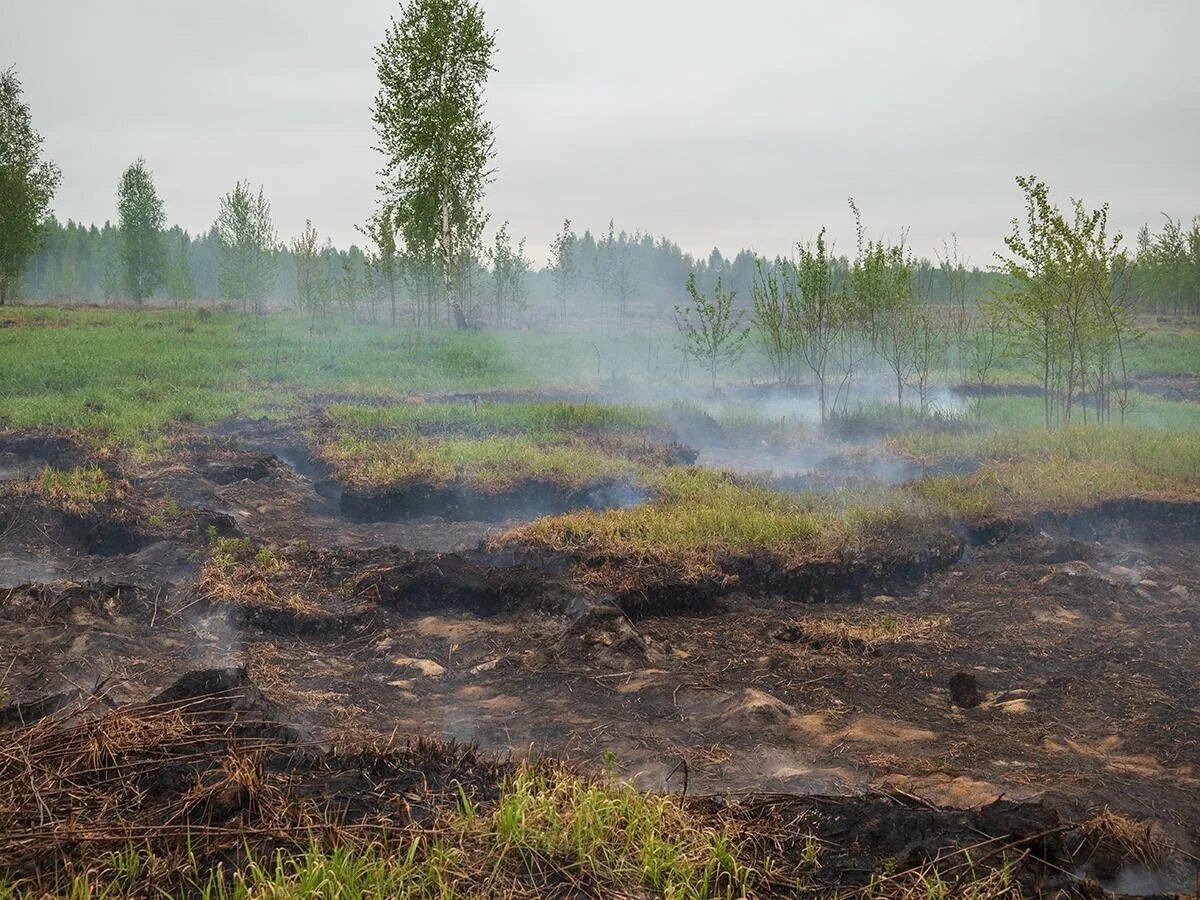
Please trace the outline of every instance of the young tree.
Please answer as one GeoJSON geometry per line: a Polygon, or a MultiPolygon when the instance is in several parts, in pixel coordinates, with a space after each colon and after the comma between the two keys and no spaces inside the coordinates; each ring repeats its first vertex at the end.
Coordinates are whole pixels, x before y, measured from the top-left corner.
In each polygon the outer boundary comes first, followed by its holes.
{"type": "Polygon", "coordinates": [[[353,244],[349,251],[342,256],[340,270],[335,276],[334,287],[337,301],[343,312],[348,314],[352,322],[356,321],[358,308],[362,298],[364,285],[362,252],[353,244]]]}
{"type": "Polygon", "coordinates": [[[625,232],[622,232],[614,248],[615,252],[612,269],[612,278],[611,285],[613,297],[617,307],[618,326],[622,328],[626,326],[630,306],[636,292],[636,283],[633,276],[630,258],[630,246],[625,232]]]}
{"type": "Polygon", "coordinates": [[[614,222],[610,220],[607,233],[596,243],[592,261],[592,279],[596,296],[599,302],[600,316],[602,326],[607,324],[607,313],[610,300],[615,294],[616,275],[616,240],[614,222]]]}
{"type": "Polygon", "coordinates": [[[802,359],[813,374],[816,385],[822,426],[827,425],[829,413],[828,373],[831,354],[842,331],[844,320],[844,297],[834,291],[833,259],[824,238],[826,230],[822,229],[814,245],[800,246],[798,260],[795,269],[798,296],[793,300],[789,298],[789,306],[794,312],[793,341],[802,359]]]}
{"type": "Polygon", "coordinates": [[[1004,239],[1010,255],[997,255],[1001,270],[1012,280],[1013,288],[1000,299],[1003,315],[1027,357],[1036,363],[1042,380],[1045,426],[1070,421],[1077,401],[1086,422],[1088,387],[1095,398],[1098,421],[1108,416],[1110,391],[1118,363],[1124,380],[1124,348],[1135,336],[1122,275],[1127,269],[1125,255],[1119,248],[1121,237],[1108,235],[1107,205],[1091,211],[1080,200],[1073,200],[1070,220],[1050,202],[1048,186],[1034,176],[1016,178],[1026,198],[1026,224],[1014,219],[1010,235],[1004,239]]]}
{"type": "Polygon", "coordinates": [[[977,418],[982,418],[982,400],[992,380],[992,371],[1005,352],[1004,329],[997,315],[989,307],[984,307],[972,319],[963,342],[963,360],[961,364],[965,383],[971,386],[974,398],[973,403],[977,418]]]}
{"type": "Polygon", "coordinates": [[[187,233],[180,230],[172,242],[173,246],[171,251],[166,281],[167,294],[172,299],[186,304],[195,298],[195,278],[192,272],[189,247],[190,243],[187,233]]]}
{"type": "Polygon", "coordinates": [[[953,361],[959,372],[959,380],[965,382],[966,366],[966,344],[969,338],[972,326],[973,313],[967,302],[967,269],[965,261],[960,255],[956,235],[952,233],[951,241],[943,244],[944,253],[938,255],[938,267],[946,292],[946,317],[953,361]]]}
{"type": "Polygon", "coordinates": [[[508,233],[509,222],[505,222],[496,233],[494,245],[487,254],[492,267],[492,295],[495,323],[500,326],[507,324],[515,314],[521,311],[524,305],[525,279],[531,264],[524,254],[525,242],[523,237],[514,249],[508,233]]]}
{"type": "Polygon", "coordinates": [[[913,265],[902,244],[892,246],[876,245],[876,255],[882,260],[881,303],[877,310],[878,350],[891,371],[896,389],[898,408],[903,409],[903,394],[909,373],[914,363],[913,353],[914,347],[910,337],[916,325],[916,306],[912,286],[913,265]]]}
{"type": "Polygon", "coordinates": [[[930,380],[933,369],[940,357],[941,345],[938,323],[932,310],[927,306],[915,306],[909,317],[909,340],[911,347],[910,354],[914,388],[917,392],[920,414],[923,418],[929,411],[929,402],[930,380]]]}
{"type": "Polygon", "coordinates": [[[483,90],[491,69],[496,33],[487,31],[481,6],[472,0],[411,0],[401,5],[400,20],[394,20],[375,56],[380,87],[373,109],[376,130],[386,161],[382,188],[386,201],[394,207],[408,247],[426,256],[439,255],[447,304],[459,329],[467,326],[461,292],[455,288],[463,255],[475,247],[484,223],[482,196],[493,154],[493,128],[484,115],[483,90]]]}
{"type": "Polygon", "coordinates": [[[0,72],[0,307],[14,295],[16,283],[27,260],[37,248],[47,221],[49,205],[60,182],[60,172],[55,165],[42,159],[42,136],[33,129],[28,105],[22,101],[22,87],[13,68],[0,72]]]}
{"type": "Polygon", "coordinates": [[[567,302],[571,286],[576,276],[577,266],[575,255],[578,237],[571,229],[571,220],[565,219],[561,231],[551,244],[551,257],[548,263],[553,275],[554,283],[554,295],[559,307],[561,316],[566,319],[567,302]]]}
{"type": "Polygon", "coordinates": [[[675,310],[677,328],[684,339],[684,352],[703,361],[709,371],[712,389],[716,390],[716,374],[721,367],[734,364],[741,356],[749,330],[741,325],[744,312],[733,308],[735,292],[723,292],[719,276],[711,300],[698,289],[694,272],[689,275],[686,287],[690,298],[690,305],[686,307],[676,305],[675,310]]]}
{"type": "Polygon", "coordinates": [[[752,325],[774,372],[778,383],[785,384],[794,381],[794,346],[798,313],[796,306],[797,295],[783,286],[790,279],[792,267],[784,260],[777,260],[773,265],[759,259],[752,284],[753,304],[752,325]]]}
{"type": "Polygon", "coordinates": [[[261,187],[255,196],[248,181],[239,181],[232,190],[221,199],[215,227],[219,241],[220,289],[224,298],[242,301],[244,311],[262,312],[263,301],[275,283],[277,268],[277,236],[272,222],[270,205],[261,187]]]}
{"type": "Polygon", "coordinates": [[[118,218],[122,241],[121,249],[125,276],[125,288],[129,297],[139,304],[152,295],[164,280],[167,260],[166,245],[162,231],[165,221],[164,209],[153,182],[152,173],[140,157],[124,172],[118,187],[118,218]]]}
{"type": "Polygon", "coordinates": [[[292,254],[296,269],[296,301],[298,310],[312,314],[310,330],[314,330],[318,313],[324,315],[327,307],[330,293],[318,234],[311,221],[306,219],[306,225],[300,236],[293,239],[291,243],[292,254]]]}
{"type": "Polygon", "coordinates": [[[391,207],[384,205],[360,230],[368,240],[367,251],[367,265],[372,278],[384,294],[389,304],[391,326],[395,327],[397,323],[397,282],[400,276],[401,254],[398,250],[396,239],[396,229],[394,213],[391,207]]]}

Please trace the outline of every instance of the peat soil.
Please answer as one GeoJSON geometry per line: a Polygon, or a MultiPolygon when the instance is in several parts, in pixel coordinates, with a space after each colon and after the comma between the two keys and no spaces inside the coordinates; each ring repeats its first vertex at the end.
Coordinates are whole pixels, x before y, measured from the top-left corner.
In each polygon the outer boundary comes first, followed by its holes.
{"type": "MultiPolygon", "coordinates": [[[[395,735],[447,739],[518,756],[548,754],[593,771],[612,753],[622,774],[644,788],[737,798],[768,816],[797,804],[850,820],[846,835],[868,827],[874,801],[924,815],[930,841],[962,825],[953,809],[988,810],[996,800],[1079,822],[1107,808],[1149,824],[1175,846],[1173,868],[1136,884],[1159,889],[1191,890],[1191,860],[1200,835],[1200,507],[1157,503],[1112,504],[1091,514],[980,530],[925,578],[856,580],[850,591],[796,577],[792,590],[726,591],[691,606],[591,596],[560,565],[505,559],[481,549],[495,522],[453,521],[434,516],[375,525],[341,516],[335,492],[289,443],[267,433],[261,445],[203,441],[171,462],[130,471],[122,500],[91,511],[85,528],[45,498],[12,489],[0,493],[0,663],[7,703],[0,709],[0,729],[19,728],[98,693],[109,705],[144,704],[192,670],[240,669],[299,741],[375,741],[395,735]],[[247,537],[243,548],[217,563],[206,545],[219,534],[247,537]]],[[[34,435],[0,444],[12,470],[65,461],[34,435]]],[[[1089,874],[1115,878],[1118,866],[1086,868],[1089,874]]]]}

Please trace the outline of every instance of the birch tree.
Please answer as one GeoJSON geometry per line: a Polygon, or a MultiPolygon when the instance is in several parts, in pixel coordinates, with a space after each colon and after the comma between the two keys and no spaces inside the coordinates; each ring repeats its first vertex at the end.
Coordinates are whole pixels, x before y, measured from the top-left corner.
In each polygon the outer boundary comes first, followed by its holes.
{"type": "Polygon", "coordinates": [[[164,207],[154,185],[152,175],[144,160],[139,157],[123,174],[118,187],[118,215],[121,238],[121,253],[124,266],[125,288],[129,297],[140,304],[162,284],[166,274],[167,248],[162,230],[165,223],[164,207]]]}
{"type": "Polygon", "coordinates": [[[560,232],[551,244],[551,257],[548,264],[552,271],[554,280],[554,295],[559,307],[561,316],[565,320],[567,312],[567,303],[570,290],[576,276],[577,262],[575,258],[575,249],[579,239],[571,229],[571,219],[566,219],[560,232]]]}
{"type": "Polygon", "coordinates": [[[375,57],[379,86],[372,113],[381,151],[386,157],[381,188],[385,203],[393,207],[408,250],[440,262],[444,296],[457,328],[467,327],[459,268],[465,252],[476,246],[485,221],[481,203],[493,156],[494,130],[484,114],[483,91],[492,67],[496,33],[488,31],[479,4],[470,0],[413,0],[401,4],[399,20],[394,18],[383,42],[376,49],[375,57]]]}
{"type": "Polygon", "coordinates": [[[224,298],[242,301],[244,311],[261,312],[264,300],[274,284],[277,272],[277,236],[272,220],[270,204],[261,188],[255,195],[248,181],[239,182],[221,200],[215,226],[219,243],[220,276],[218,281],[224,298]]]}
{"type": "Polygon", "coordinates": [[[49,212],[49,204],[59,184],[60,174],[57,167],[41,158],[43,138],[33,129],[28,105],[23,102],[21,85],[14,70],[0,71],[0,306],[4,305],[12,294],[25,262],[38,247],[49,212]]]}

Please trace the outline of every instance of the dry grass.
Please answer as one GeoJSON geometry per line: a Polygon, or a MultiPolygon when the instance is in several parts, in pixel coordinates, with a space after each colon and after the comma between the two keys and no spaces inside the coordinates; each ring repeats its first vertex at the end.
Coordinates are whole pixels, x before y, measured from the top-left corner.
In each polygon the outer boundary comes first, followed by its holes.
{"type": "MultiPolygon", "coordinates": [[[[1023,897],[1017,873],[1027,854],[1019,837],[982,838],[970,848],[948,848],[913,868],[898,870],[883,859],[864,890],[859,850],[818,840],[800,819],[752,814],[753,797],[734,805],[642,792],[606,774],[588,778],[552,762],[499,764],[457,746],[423,741],[322,751],[295,743],[256,717],[252,685],[220,694],[106,712],[80,705],[17,732],[0,733],[0,897],[276,897],[534,897],[561,896],[700,898],[811,895],[838,897],[1023,897]],[[848,882],[837,866],[853,858],[848,882]]],[[[1086,827],[1152,861],[1161,852],[1109,816],[1086,827]]]]}
{"type": "Polygon", "coordinates": [[[894,616],[887,613],[853,619],[844,615],[803,618],[785,627],[776,635],[781,640],[806,644],[814,649],[841,651],[856,655],[871,656],[877,655],[886,647],[904,643],[935,642],[945,633],[949,623],[945,617],[894,616]]]}
{"type": "Polygon", "coordinates": [[[1096,870],[1109,877],[1122,868],[1134,864],[1149,868],[1161,866],[1177,852],[1177,847],[1158,825],[1151,823],[1137,822],[1115,811],[1107,809],[1080,825],[1081,842],[1077,854],[1089,861],[1096,870]]]}
{"type": "Polygon", "coordinates": [[[287,611],[301,614],[316,613],[320,609],[302,593],[295,591],[280,591],[277,586],[283,575],[294,575],[290,561],[265,546],[257,547],[248,539],[222,538],[214,541],[210,547],[210,556],[201,569],[196,582],[197,593],[203,602],[234,607],[256,607],[261,609],[287,611]]]}

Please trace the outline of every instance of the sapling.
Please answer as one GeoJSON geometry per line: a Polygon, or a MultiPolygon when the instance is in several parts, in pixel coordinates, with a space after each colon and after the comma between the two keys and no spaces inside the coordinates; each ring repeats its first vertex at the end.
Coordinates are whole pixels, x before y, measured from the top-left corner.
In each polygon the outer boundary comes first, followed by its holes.
{"type": "Polygon", "coordinates": [[[715,392],[717,372],[720,368],[734,364],[742,355],[750,328],[742,326],[743,311],[734,309],[733,303],[736,291],[723,292],[719,276],[710,300],[697,287],[695,273],[690,273],[686,286],[690,299],[689,306],[675,306],[676,325],[684,340],[684,352],[703,361],[709,371],[711,387],[715,392]]]}

